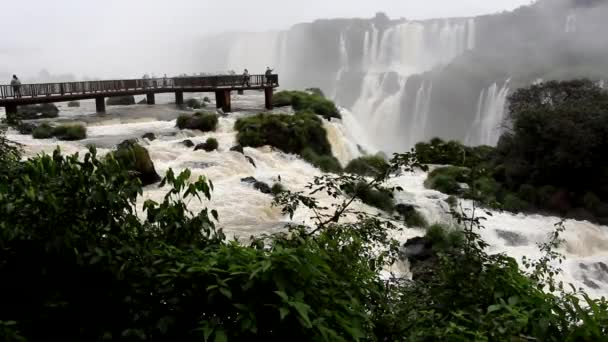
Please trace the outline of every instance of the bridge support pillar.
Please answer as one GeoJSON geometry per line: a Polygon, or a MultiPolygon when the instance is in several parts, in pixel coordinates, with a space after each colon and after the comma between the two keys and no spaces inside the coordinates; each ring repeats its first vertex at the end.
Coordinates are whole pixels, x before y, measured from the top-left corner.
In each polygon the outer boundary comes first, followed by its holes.
{"type": "Polygon", "coordinates": [[[150,105],[154,105],[155,103],[155,94],[153,93],[147,93],[146,96],[147,100],[147,104],[150,105]]]}
{"type": "Polygon", "coordinates": [[[175,101],[177,106],[182,106],[184,104],[184,100],[183,93],[182,91],[176,91],[175,94],[175,101]]]}
{"type": "Polygon", "coordinates": [[[217,108],[221,108],[225,113],[231,112],[231,91],[229,90],[222,90],[220,91],[216,91],[215,94],[216,102],[216,106],[217,108]]]}
{"type": "Polygon", "coordinates": [[[103,97],[96,97],[95,100],[96,107],[96,111],[98,114],[102,114],[105,113],[106,109],[105,108],[105,98],[103,97]]]}
{"type": "Polygon", "coordinates": [[[14,121],[17,115],[17,105],[15,104],[9,104],[5,106],[6,118],[9,123],[15,122],[14,121]]]}
{"type": "Polygon", "coordinates": [[[264,88],[265,100],[265,107],[267,110],[271,110],[273,107],[272,105],[273,91],[275,89],[271,88],[264,88]]]}

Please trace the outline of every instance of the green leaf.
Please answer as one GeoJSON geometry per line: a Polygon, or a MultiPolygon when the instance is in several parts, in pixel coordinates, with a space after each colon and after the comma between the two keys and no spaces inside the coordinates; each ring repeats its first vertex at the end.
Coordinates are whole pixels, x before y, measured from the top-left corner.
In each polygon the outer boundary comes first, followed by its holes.
{"type": "Polygon", "coordinates": [[[306,327],[308,328],[312,328],[312,324],[308,316],[308,311],[309,313],[310,308],[309,306],[303,303],[297,302],[295,302],[291,304],[296,310],[304,322],[306,327]]]}
{"type": "Polygon", "coordinates": [[[283,301],[288,302],[288,295],[283,291],[274,291],[276,294],[280,296],[283,300],[283,301]]]}
{"type": "Polygon", "coordinates": [[[280,313],[280,317],[281,321],[289,314],[290,310],[288,308],[282,307],[279,309],[280,313]]]}
{"type": "Polygon", "coordinates": [[[227,342],[228,340],[228,339],[225,333],[222,329],[218,330],[217,330],[215,334],[215,342],[227,342]]]}
{"type": "Polygon", "coordinates": [[[501,310],[503,306],[499,304],[495,304],[488,307],[488,311],[487,312],[488,314],[493,312],[501,310]]]}
{"type": "Polygon", "coordinates": [[[232,294],[230,290],[230,289],[223,287],[222,286],[219,290],[224,296],[230,299],[232,299],[232,294]]]}

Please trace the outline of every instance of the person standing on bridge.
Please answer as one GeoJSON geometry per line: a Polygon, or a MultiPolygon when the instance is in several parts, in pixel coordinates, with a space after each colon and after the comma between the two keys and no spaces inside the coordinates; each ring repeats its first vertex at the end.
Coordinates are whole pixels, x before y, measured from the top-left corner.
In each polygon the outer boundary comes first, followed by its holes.
{"type": "Polygon", "coordinates": [[[250,77],[249,73],[247,69],[244,69],[243,76],[243,86],[247,85],[247,87],[250,87],[250,77]]]}
{"type": "Polygon", "coordinates": [[[14,94],[16,97],[21,98],[21,83],[19,79],[18,79],[16,75],[13,75],[13,77],[10,84],[13,88],[14,94]]]}
{"type": "Polygon", "coordinates": [[[274,70],[269,67],[267,67],[265,74],[267,84],[270,85],[272,84],[272,79],[271,81],[272,75],[272,71],[274,70]]]}

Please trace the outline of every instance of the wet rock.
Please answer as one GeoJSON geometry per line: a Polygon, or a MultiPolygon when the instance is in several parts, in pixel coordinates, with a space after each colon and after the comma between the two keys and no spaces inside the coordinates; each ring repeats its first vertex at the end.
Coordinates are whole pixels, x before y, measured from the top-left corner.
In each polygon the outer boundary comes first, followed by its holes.
{"type": "Polygon", "coordinates": [[[190,148],[195,146],[195,145],[191,140],[187,139],[180,142],[180,144],[184,145],[186,147],[190,148]]]}
{"type": "Polygon", "coordinates": [[[409,204],[405,204],[401,203],[402,204],[398,204],[395,206],[395,210],[399,215],[404,216],[406,216],[412,212],[416,211],[416,207],[413,205],[409,204]]]}
{"type": "Polygon", "coordinates": [[[161,177],[157,173],[149,154],[148,150],[138,144],[135,139],[130,139],[122,142],[117,146],[117,150],[113,153],[114,157],[124,165],[129,170],[133,172],[136,177],[140,179],[143,185],[149,185],[160,181],[161,177]]]}
{"type": "Polygon", "coordinates": [[[255,189],[265,194],[269,194],[273,193],[271,187],[267,184],[263,182],[258,181],[253,177],[248,177],[241,179],[241,182],[249,184],[252,184],[254,188],[255,189]]]}
{"type": "Polygon", "coordinates": [[[234,151],[239,153],[244,154],[244,150],[242,146],[241,145],[237,145],[232,147],[231,146],[230,151],[234,151]]]}
{"type": "Polygon", "coordinates": [[[75,107],[80,107],[80,102],[78,101],[71,101],[69,102],[68,102],[67,106],[70,107],[74,108],[75,107]]]}
{"type": "Polygon", "coordinates": [[[144,98],[138,102],[136,103],[139,105],[147,105],[147,100],[148,99],[144,98]]]}
{"type": "Polygon", "coordinates": [[[589,277],[584,276],[583,279],[583,283],[588,287],[592,289],[600,289],[600,286],[593,281],[588,278],[589,277]]]}
{"type": "Polygon", "coordinates": [[[217,166],[217,164],[216,163],[204,162],[186,162],[181,165],[185,168],[192,169],[205,169],[210,167],[217,166]]]}
{"type": "Polygon", "coordinates": [[[32,134],[36,127],[37,127],[35,124],[31,123],[21,122],[23,123],[19,123],[19,124],[16,128],[19,132],[21,134],[32,134]]]}
{"type": "Polygon", "coordinates": [[[432,242],[425,237],[416,237],[407,240],[403,246],[405,250],[403,254],[410,262],[414,263],[418,261],[426,260],[434,256],[432,242]]]}
{"type": "Polygon", "coordinates": [[[106,105],[110,106],[125,105],[135,105],[135,99],[133,95],[129,95],[127,96],[123,96],[111,97],[107,98],[106,103],[106,105]]]}
{"type": "Polygon", "coordinates": [[[257,167],[253,159],[254,158],[248,157],[250,156],[245,156],[245,157],[251,165],[252,164],[256,169],[257,167]]]}
{"type": "Polygon", "coordinates": [[[27,120],[45,118],[57,118],[59,110],[56,105],[52,103],[47,103],[49,104],[29,105],[18,106],[18,115],[21,120],[27,120]]]}
{"type": "Polygon", "coordinates": [[[528,240],[523,236],[517,233],[512,232],[503,230],[496,230],[496,233],[501,239],[505,240],[506,244],[509,246],[524,246],[528,244],[528,240]]]}
{"type": "Polygon", "coordinates": [[[155,134],[153,133],[147,133],[143,135],[142,138],[147,139],[151,141],[155,140],[156,138],[155,134]]]}

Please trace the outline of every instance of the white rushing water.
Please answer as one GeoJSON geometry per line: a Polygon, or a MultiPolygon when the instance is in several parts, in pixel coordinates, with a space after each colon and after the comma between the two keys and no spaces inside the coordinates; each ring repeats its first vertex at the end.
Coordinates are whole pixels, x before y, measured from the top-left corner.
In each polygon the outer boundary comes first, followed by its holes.
{"type": "Polygon", "coordinates": [[[466,139],[467,145],[484,145],[495,146],[502,132],[501,125],[504,119],[507,103],[507,98],[509,94],[509,79],[503,85],[499,87],[498,83],[494,83],[489,87],[481,92],[478,100],[476,118],[466,139]]]}
{"type": "Polygon", "coordinates": [[[366,127],[370,127],[375,144],[381,149],[388,152],[396,152],[412,146],[417,142],[427,138],[426,127],[432,95],[432,84],[423,82],[415,93],[408,93],[406,86],[410,76],[420,74],[448,63],[468,49],[473,49],[475,45],[475,21],[471,19],[466,21],[437,21],[430,23],[406,22],[381,31],[373,25],[365,34],[363,48],[363,70],[367,71],[362,83],[360,95],[353,107],[352,111],[357,119],[366,127]]]}
{"type": "MultiPolygon", "coordinates": [[[[311,211],[299,209],[292,220],[271,206],[272,197],[261,193],[248,184],[241,182],[242,178],[251,176],[270,185],[279,181],[289,190],[302,191],[314,177],[323,173],[299,158],[268,147],[256,148],[245,148],[245,154],[254,160],[256,168],[241,154],[230,150],[236,143],[236,134],[232,127],[237,118],[257,113],[263,105],[262,96],[257,93],[233,96],[233,105],[238,111],[221,118],[216,132],[204,133],[186,130],[180,131],[175,128],[175,118],[180,112],[166,102],[174,100],[168,96],[157,98],[157,103],[166,103],[153,106],[108,107],[108,113],[103,117],[96,117],[92,101],[83,101],[80,108],[61,107],[60,118],[86,122],[88,127],[88,139],[78,142],[61,142],[53,139],[37,140],[10,130],[7,137],[25,145],[25,154],[30,157],[42,152],[50,153],[57,145],[66,153],[85,152],[87,143],[99,144],[101,154],[106,153],[112,146],[127,138],[140,138],[144,133],[151,132],[158,136],[155,141],[139,140],[149,151],[157,170],[161,175],[170,168],[178,172],[187,168],[192,171],[192,181],[202,175],[213,181],[215,187],[211,202],[190,202],[191,209],[196,210],[208,207],[218,210],[220,217],[219,226],[230,235],[246,238],[252,235],[280,231],[286,222],[313,224],[311,211]],[[185,138],[197,143],[203,142],[209,137],[215,137],[219,143],[219,150],[211,152],[195,151],[180,144],[185,138]]],[[[595,297],[608,294],[608,228],[585,222],[566,220],[565,242],[560,251],[568,257],[560,277],[567,282],[583,288],[595,297]]],[[[535,215],[518,215],[493,211],[484,223],[485,228],[481,232],[493,252],[504,252],[520,261],[523,255],[532,258],[541,256],[535,245],[546,240],[558,218],[535,215]]],[[[426,173],[419,171],[401,176],[391,181],[406,190],[396,195],[397,202],[414,205],[430,222],[451,222],[445,195],[423,187],[426,173]]],[[[369,141],[364,141],[364,131],[348,111],[343,111],[343,120],[324,123],[334,153],[343,165],[360,154],[361,149],[371,153],[377,152],[369,141]]],[[[161,201],[167,189],[152,185],[145,188],[140,206],[146,198],[161,201]]],[[[423,229],[408,229],[398,237],[402,240],[424,234],[423,229]]],[[[319,193],[318,197],[322,205],[334,203],[335,199],[319,193]]],[[[354,208],[374,213],[378,211],[361,203],[356,203],[354,208]]],[[[464,208],[472,207],[470,202],[462,201],[464,208]]],[[[425,107],[425,100],[420,100],[419,107],[425,107]]],[[[430,92],[430,86],[418,92],[430,92]]]]}

